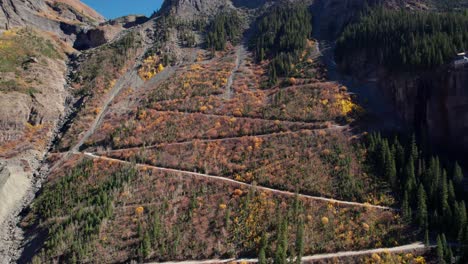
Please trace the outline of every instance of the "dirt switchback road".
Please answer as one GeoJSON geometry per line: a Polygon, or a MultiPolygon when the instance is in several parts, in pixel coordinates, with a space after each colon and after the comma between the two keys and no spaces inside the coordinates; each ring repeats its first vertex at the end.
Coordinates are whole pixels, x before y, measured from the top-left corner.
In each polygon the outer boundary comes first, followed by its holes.
{"type": "MultiPolygon", "coordinates": [[[[381,248],[365,250],[355,251],[346,251],[334,253],[324,254],[319,254],[311,256],[306,256],[302,258],[302,262],[312,262],[324,260],[333,258],[350,257],[361,256],[366,255],[386,253],[400,253],[411,252],[417,250],[421,250],[427,248],[423,243],[419,242],[414,242],[416,243],[396,247],[390,248],[381,248]]],[[[168,264],[197,264],[232,263],[258,263],[258,259],[233,259],[226,259],[222,260],[218,259],[212,260],[192,261],[172,262],[162,262],[168,264]]]]}
{"type": "MultiPolygon", "coordinates": [[[[223,177],[199,173],[168,168],[160,167],[144,164],[136,164],[136,166],[141,167],[145,167],[154,169],[166,172],[175,173],[179,173],[183,174],[197,177],[206,178],[213,180],[236,184],[242,186],[246,187],[269,192],[276,194],[280,194],[290,196],[297,196],[301,198],[331,203],[339,205],[355,206],[360,207],[370,208],[382,210],[388,210],[397,211],[397,209],[385,206],[372,205],[367,203],[363,203],[343,201],[334,199],[308,195],[301,194],[297,194],[293,192],[286,191],[274,189],[257,185],[250,184],[246,183],[223,177]]],[[[127,164],[131,164],[130,162],[118,159],[101,156],[91,153],[85,152],[84,155],[91,158],[104,160],[127,164]]]]}

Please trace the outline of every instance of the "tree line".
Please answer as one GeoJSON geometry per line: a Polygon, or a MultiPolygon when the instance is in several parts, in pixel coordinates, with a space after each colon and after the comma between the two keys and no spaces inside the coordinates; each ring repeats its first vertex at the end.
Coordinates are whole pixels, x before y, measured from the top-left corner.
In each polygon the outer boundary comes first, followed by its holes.
{"type": "Polygon", "coordinates": [[[453,253],[447,243],[445,236],[459,245],[468,246],[468,229],[467,208],[464,199],[466,194],[462,183],[464,178],[462,169],[457,162],[447,166],[438,156],[428,156],[417,143],[414,135],[408,142],[402,143],[396,136],[392,141],[378,134],[371,134],[367,141],[368,158],[367,162],[375,175],[380,175],[389,185],[395,194],[403,198],[401,202],[401,213],[406,220],[415,224],[424,236],[424,240],[429,244],[431,234],[439,234],[437,241],[441,247],[439,256],[441,262],[445,261],[451,264],[453,253]]]}
{"type": "Polygon", "coordinates": [[[446,13],[424,12],[415,12],[402,10],[396,11],[377,7],[361,17],[360,21],[347,27],[337,41],[335,54],[338,62],[349,62],[358,52],[364,52],[368,59],[372,58],[390,70],[404,70],[409,71],[430,69],[449,62],[460,52],[468,50],[468,12],[450,12],[446,13]]]}
{"type": "Polygon", "coordinates": [[[271,59],[269,71],[270,84],[276,84],[278,76],[288,76],[291,72],[295,63],[299,60],[299,56],[305,48],[308,39],[312,31],[312,17],[310,12],[306,6],[298,5],[292,6],[275,6],[256,22],[256,34],[253,38],[251,44],[258,62],[262,61],[266,59],[271,59]]]}

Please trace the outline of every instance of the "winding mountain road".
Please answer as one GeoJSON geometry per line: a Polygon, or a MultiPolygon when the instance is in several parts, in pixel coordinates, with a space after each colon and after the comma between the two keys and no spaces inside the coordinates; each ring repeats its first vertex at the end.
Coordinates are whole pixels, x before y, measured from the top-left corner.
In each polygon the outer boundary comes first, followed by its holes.
{"type": "MultiPolygon", "coordinates": [[[[136,166],[139,167],[146,167],[165,172],[174,173],[179,173],[196,177],[205,178],[222,182],[231,183],[246,187],[269,192],[276,194],[291,196],[297,196],[301,198],[317,201],[321,201],[340,205],[361,207],[385,210],[397,211],[399,210],[390,207],[384,206],[373,205],[366,203],[351,202],[338,200],[334,199],[308,195],[294,193],[294,192],[285,191],[246,183],[223,177],[181,170],[154,166],[145,164],[137,163],[136,166]]],[[[99,155],[87,152],[85,152],[84,155],[91,158],[104,160],[114,162],[125,164],[131,164],[131,162],[99,155]]]]}
{"type": "MultiPolygon", "coordinates": [[[[346,251],[334,253],[320,254],[310,256],[306,256],[302,258],[302,262],[310,262],[324,260],[334,258],[351,257],[367,255],[375,254],[390,253],[394,253],[396,254],[401,253],[412,252],[416,250],[421,250],[427,248],[422,242],[416,242],[411,244],[390,248],[381,248],[365,250],[353,251],[346,251]]],[[[229,259],[219,259],[209,260],[193,261],[171,262],[159,262],[165,264],[204,264],[227,263],[258,263],[258,259],[238,259],[233,258],[229,259]]]]}

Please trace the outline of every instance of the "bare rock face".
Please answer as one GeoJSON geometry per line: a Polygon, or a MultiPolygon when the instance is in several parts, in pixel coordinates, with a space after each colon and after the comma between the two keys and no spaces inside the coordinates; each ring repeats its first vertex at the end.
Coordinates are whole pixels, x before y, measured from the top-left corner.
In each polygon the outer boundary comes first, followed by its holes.
{"type": "Polygon", "coordinates": [[[81,50],[85,50],[91,48],[97,47],[106,43],[115,38],[121,31],[135,26],[140,25],[148,21],[148,18],[144,16],[139,16],[131,15],[111,20],[100,24],[99,26],[91,28],[85,28],[78,32],[76,39],[73,45],[75,49],[81,50]]]}
{"type": "Polygon", "coordinates": [[[69,43],[73,43],[76,39],[76,35],[84,28],[96,26],[100,23],[104,22],[104,18],[98,14],[93,10],[77,0],[0,0],[0,32],[17,27],[32,26],[41,30],[55,33],[59,37],[69,43]]]}
{"type": "Polygon", "coordinates": [[[190,20],[196,17],[201,17],[207,15],[212,15],[216,13],[221,9],[228,7],[233,7],[232,2],[228,0],[165,0],[160,10],[164,12],[169,12],[180,17],[185,19],[190,20]]]}
{"type": "Polygon", "coordinates": [[[429,137],[440,146],[459,153],[468,153],[468,134],[465,133],[468,126],[468,89],[468,68],[461,68],[444,67],[432,72],[419,74],[389,75],[380,77],[381,81],[381,87],[392,97],[401,117],[409,124],[428,132],[429,137]]]}
{"type": "MultiPolygon", "coordinates": [[[[0,69],[0,263],[13,263],[18,253],[18,245],[14,243],[19,241],[15,219],[25,204],[32,199],[38,177],[34,174],[40,167],[59,125],[66,114],[66,102],[71,96],[67,84],[67,54],[75,52],[72,47],[81,32],[88,32],[105,21],[101,16],[78,0],[0,0],[0,33],[2,54],[10,54],[9,58],[1,57],[2,65],[10,65],[0,69]]],[[[90,38],[94,45],[99,45],[111,39],[116,33],[108,34],[104,41],[94,33],[90,38]]]]}

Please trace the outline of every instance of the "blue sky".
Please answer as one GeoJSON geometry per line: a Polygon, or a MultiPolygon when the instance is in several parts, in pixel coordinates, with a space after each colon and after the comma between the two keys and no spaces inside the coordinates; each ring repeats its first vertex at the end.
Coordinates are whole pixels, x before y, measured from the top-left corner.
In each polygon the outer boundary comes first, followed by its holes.
{"type": "Polygon", "coordinates": [[[80,0],[96,10],[108,19],[110,19],[126,15],[133,14],[143,14],[149,16],[155,11],[159,9],[163,1],[164,0],[80,0]]]}

